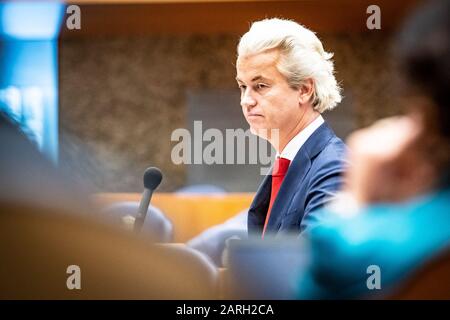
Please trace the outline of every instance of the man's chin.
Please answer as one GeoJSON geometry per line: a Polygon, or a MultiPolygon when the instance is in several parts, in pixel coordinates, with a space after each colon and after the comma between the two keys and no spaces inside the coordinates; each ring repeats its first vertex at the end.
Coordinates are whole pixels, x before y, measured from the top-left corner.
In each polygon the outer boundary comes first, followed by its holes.
{"type": "Polygon", "coordinates": [[[255,135],[263,139],[267,140],[268,138],[268,129],[264,128],[259,128],[251,127],[250,125],[250,132],[255,135]]]}

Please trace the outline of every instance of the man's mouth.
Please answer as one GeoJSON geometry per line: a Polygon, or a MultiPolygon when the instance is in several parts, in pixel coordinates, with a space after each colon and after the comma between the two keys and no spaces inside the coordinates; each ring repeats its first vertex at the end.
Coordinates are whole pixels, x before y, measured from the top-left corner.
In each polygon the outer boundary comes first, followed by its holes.
{"type": "Polygon", "coordinates": [[[254,113],[250,113],[246,116],[251,117],[263,117],[263,115],[261,114],[254,113]]]}

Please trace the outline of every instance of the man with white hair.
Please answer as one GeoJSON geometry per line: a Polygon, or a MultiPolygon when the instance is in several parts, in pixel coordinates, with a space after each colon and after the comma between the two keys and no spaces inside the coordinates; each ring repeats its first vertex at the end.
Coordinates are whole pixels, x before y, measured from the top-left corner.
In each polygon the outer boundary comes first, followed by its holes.
{"type": "Polygon", "coordinates": [[[242,36],[238,46],[237,71],[236,79],[241,92],[241,104],[244,115],[253,133],[269,141],[278,153],[271,174],[267,175],[259,188],[248,213],[248,233],[260,236],[290,232],[299,233],[319,221],[314,215],[315,210],[322,207],[340,186],[346,147],[325,122],[321,115],[324,111],[333,109],[341,100],[340,90],[333,73],[332,54],[325,52],[320,41],[313,32],[293,21],[278,19],[266,19],[252,24],[250,30],[242,36]]]}

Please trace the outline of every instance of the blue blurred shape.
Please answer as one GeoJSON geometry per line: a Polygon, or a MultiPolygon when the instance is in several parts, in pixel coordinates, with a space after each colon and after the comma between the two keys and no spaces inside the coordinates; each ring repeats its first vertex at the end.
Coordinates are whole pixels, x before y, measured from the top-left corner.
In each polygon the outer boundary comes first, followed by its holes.
{"type": "Polygon", "coordinates": [[[26,40],[48,40],[55,39],[59,36],[59,31],[62,19],[64,15],[64,3],[56,2],[44,2],[35,1],[31,2],[14,2],[0,3],[0,36],[5,39],[26,40]]]}
{"type": "Polygon", "coordinates": [[[37,145],[41,151],[56,163],[58,158],[58,51],[57,40],[66,5],[62,2],[44,2],[38,1],[28,2],[10,1],[0,3],[0,108],[19,123],[23,130],[37,145]]]}

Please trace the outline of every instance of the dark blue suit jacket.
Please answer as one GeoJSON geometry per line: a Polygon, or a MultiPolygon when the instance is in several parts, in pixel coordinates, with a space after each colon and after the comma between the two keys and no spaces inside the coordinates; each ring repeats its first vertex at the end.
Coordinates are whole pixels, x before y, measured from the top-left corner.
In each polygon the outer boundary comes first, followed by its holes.
{"type": "MultiPolygon", "coordinates": [[[[300,149],[290,165],[273,206],[266,232],[267,235],[289,232],[295,232],[299,233],[316,222],[317,220],[313,212],[322,207],[327,200],[338,190],[341,184],[344,168],[346,148],[345,144],[338,138],[327,124],[323,123],[308,139],[300,149]]],[[[270,200],[272,176],[267,174],[258,190],[248,212],[248,229],[249,235],[261,235],[270,200]]]]}

